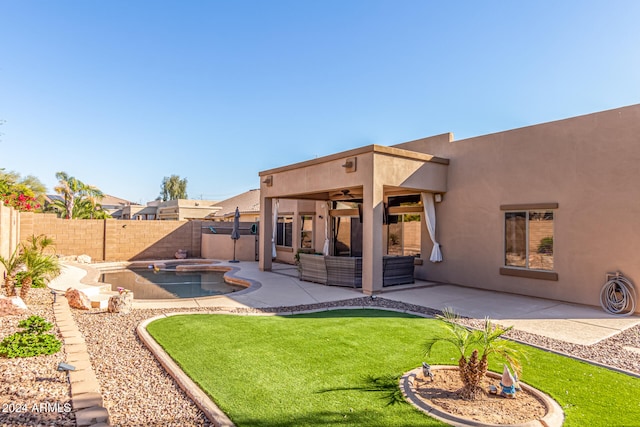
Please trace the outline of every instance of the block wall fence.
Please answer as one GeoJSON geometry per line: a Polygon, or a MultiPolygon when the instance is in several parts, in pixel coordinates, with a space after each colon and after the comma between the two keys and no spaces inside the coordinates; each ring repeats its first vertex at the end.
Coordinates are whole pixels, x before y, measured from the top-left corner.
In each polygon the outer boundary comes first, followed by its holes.
{"type": "Polygon", "coordinates": [[[95,261],[127,261],[151,259],[173,259],[178,249],[186,249],[190,258],[201,256],[201,236],[202,221],[125,221],[112,219],[98,220],[76,220],[60,219],[54,214],[26,213],[22,212],[20,216],[19,237],[23,241],[34,235],[46,235],[55,241],[55,253],[61,256],[88,255],[95,261]]]}

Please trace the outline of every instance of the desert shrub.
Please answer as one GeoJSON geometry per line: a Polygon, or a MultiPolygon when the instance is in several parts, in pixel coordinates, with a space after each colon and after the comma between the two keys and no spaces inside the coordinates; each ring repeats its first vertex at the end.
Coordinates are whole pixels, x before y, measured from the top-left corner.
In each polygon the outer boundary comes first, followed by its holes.
{"type": "Polygon", "coordinates": [[[53,325],[41,317],[37,316],[30,316],[29,318],[19,322],[18,326],[24,329],[5,338],[0,344],[0,356],[11,358],[20,357],[31,357],[46,354],[53,354],[59,351],[61,347],[61,342],[52,334],[44,333],[51,329],[53,325]]]}

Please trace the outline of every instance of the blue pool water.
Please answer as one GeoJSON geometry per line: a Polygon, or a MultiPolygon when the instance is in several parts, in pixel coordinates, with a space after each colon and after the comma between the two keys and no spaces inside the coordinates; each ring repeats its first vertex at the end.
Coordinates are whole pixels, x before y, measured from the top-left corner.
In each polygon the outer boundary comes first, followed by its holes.
{"type": "Polygon", "coordinates": [[[216,272],[202,271],[178,272],[174,270],[164,270],[156,271],[147,268],[145,269],[129,269],[103,273],[101,277],[102,282],[111,284],[114,292],[120,287],[133,291],[135,299],[166,299],[189,298],[219,295],[235,292],[246,288],[241,286],[229,284],[224,281],[224,272],[216,272]]]}

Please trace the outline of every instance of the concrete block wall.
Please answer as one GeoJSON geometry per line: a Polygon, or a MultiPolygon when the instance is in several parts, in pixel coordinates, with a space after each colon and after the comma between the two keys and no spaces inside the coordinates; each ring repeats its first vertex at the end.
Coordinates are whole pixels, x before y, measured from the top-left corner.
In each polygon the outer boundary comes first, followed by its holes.
{"type": "Polygon", "coordinates": [[[189,257],[201,257],[201,221],[126,221],[110,219],[104,220],[70,220],[57,218],[55,214],[21,213],[23,225],[20,229],[20,239],[24,241],[33,235],[43,234],[54,239],[55,245],[55,253],[62,256],[69,256],[86,254],[96,261],[123,261],[153,259],[172,259],[178,249],[187,249],[189,257]]]}

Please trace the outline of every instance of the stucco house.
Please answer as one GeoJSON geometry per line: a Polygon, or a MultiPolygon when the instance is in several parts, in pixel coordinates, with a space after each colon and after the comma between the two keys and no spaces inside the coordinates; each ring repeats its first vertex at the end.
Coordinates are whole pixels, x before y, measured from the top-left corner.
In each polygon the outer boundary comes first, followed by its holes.
{"type": "Polygon", "coordinates": [[[415,278],[598,306],[600,292],[607,273],[619,271],[636,284],[640,278],[640,104],[611,110],[457,141],[448,133],[390,146],[371,145],[307,161],[260,172],[260,269],[271,270],[273,260],[291,263],[300,247],[321,253],[362,258],[362,291],[369,295],[383,292],[382,261],[386,255],[411,255],[415,257],[415,278]]]}
{"type": "Polygon", "coordinates": [[[241,222],[256,222],[259,220],[260,208],[260,193],[259,189],[253,189],[237,195],[219,202],[214,205],[218,210],[208,215],[205,219],[209,219],[215,221],[230,222],[234,220],[236,207],[239,210],[241,222]]]}

